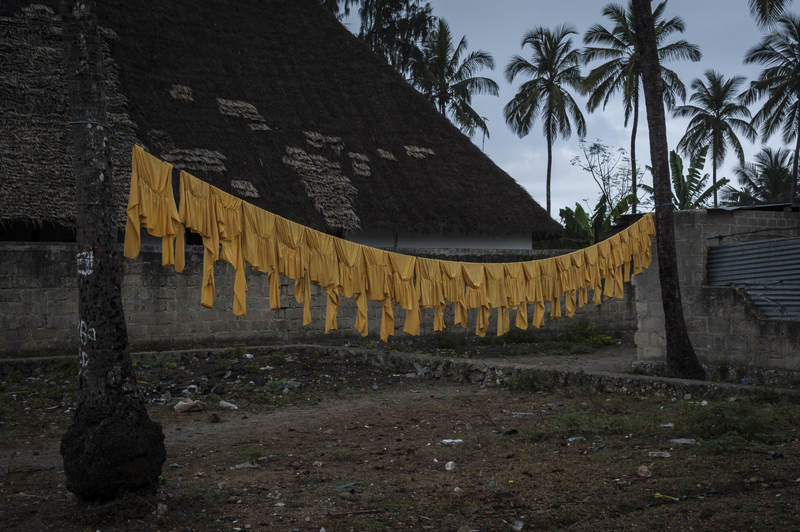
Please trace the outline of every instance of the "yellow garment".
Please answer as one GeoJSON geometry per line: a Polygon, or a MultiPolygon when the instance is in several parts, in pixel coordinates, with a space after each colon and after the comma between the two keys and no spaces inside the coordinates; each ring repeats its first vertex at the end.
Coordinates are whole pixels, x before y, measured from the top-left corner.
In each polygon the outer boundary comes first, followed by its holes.
{"type": "Polygon", "coordinates": [[[388,255],[386,251],[364,246],[363,250],[365,269],[365,285],[367,297],[372,300],[380,302],[383,308],[380,338],[383,343],[387,342],[389,336],[394,334],[394,306],[392,300],[392,293],[391,278],[388,261],[388,255]]]}
{"type": "Polygon", "coordinates": [[[422,258],[417,258],[416,263],[416,289],[418,296],[420,308],[435,308],[434,323],[434,332],[437,333],[443,331],[445,327],[443,317],[443,313],[446,305],[443,290],[441,267],[438,260],[422,258]]]}
{"type": "Polygon", "coordinates": [[[403,331],[415,337],[419,337],[421,317],[418,294],[414,285],[414,274],[416,266],[416,257],[388,252],[389,268],[392,278],[393,299],[402,308],[406,310],[406,317],[403,331]]]}
{"type": "Polygon", "coordinates": [[[612,252],[611,255],[613,262],[612,264],[614,268],[614,296],[619,299],[623,299],[623,265],[625,261],[623,241],[619,233],[608,239],[610,243],[612,252]]]}
{"type": "Polygon", "coordinates": [[[497,337],[506,334],[509,330],[508,295],[506,290],[505,269],[502,263],[484,264],[486,279],[486,289],[488,308],[498,308],[497,337]]]}
{"type": "Polygon", "coordinates": [[[476,326],[476,335],[484,337],[488,328],[488,321],[490,312],[486,284],[486,276],[484,264],[478,263],[470,263],[462,262],[461,265],[465,287],[465,291],[464,300],[466,309],[479,308],[476,326]]]}
{"type": "Polygon", "coordinates": [[[589,272],[585,267],[584,258],[585,254],[583,250],[579,250],[570,254],[572,266],[574,286],[576,291],[578,291],[578,308],[582,308],[588,301],[588,290],[590,279],[589,272]]]}
{"type": "MultiPolygon", "coordinates": [[[[367,312],[368,308],[366,291],[364,283],[365,275],[363,251],[363,246],[334,237],[334,242],[339,264],[339,277],[337,292],[348,298],[355,298],[358,311],[355,323],[355,329],[359,331],[362,337],[366,337],[368,333],[367,312]]],[[[335,302],[335,308],[328,307],[328,317],[333,316],[331,323],[334,330],[336,326],[336,319],[339,301],[337,296],[335,302]]]]}
{"type": "Polygon", "coordinates": [[[652,261],[652,238],[656,236],[656,231],[652,215],[653,214],[649,213],[642,218],[638,222],[643,225],[640,229],[640,234],[641,244],[643,252],[642,263],[643,268],[649,268],[652,261]]]}
{"type": "MultiPolygon", "coordinates": [[[[295,298],[298,303],[305,303],[308,294],[306,288],[308,284],[304,278],[306,273],[303,261],[304,226],[290,221],[276,215],[277,250],[278,272],[282,276],[295,281],[295,298]]],[[[306,315],[304,310],[304,326],[306,323],[306,315]]]]}
{"type": "MultiPolygon", "coordinates": [[[[554,258],[558,274],[558,278],[562,287],[565,301],[566,315],[569,319],[573,317],[576,309],[576,289],[575,274],[570,254],[558,256],[554,258]]],[[[559,297],[562,290],[559,290],[559,297]]]]}
{"type": "Polygon", "coordinates": [[[233,313],[238,316],[246,316],[246,295],[247,287],[245,277],[245,266],[242,245],[242,236],[244,228],[243,211],[243,201],[212,186],[211,191],[215,209],[219,238],[221,249],[219,257],[233,266],[235,273],[233,313]]]}
{"type": "Polygon", "coordinates": [[[544,316],[545,308],[544,303],[545,299],[543,295],[541,268],[541,261],[528,261],[522,263],[525,280],[525,298],[526,304],[535,304],[533,321],[532,323],[535,328],[539,329],[544,326],[544,316]]]}
{"type": "Polygon", "coordinates": [[[527,329],[526,279],[525,279],[523,263],[517,263],[506,263],[503,265],[505,270],[505,286],[509,308],[517,308],[515,324],[516,328],[527,329]]]}
{"type": "Polygon", "coordinates": [[[243,250],[244,259],[251,264],[252,270],[268,274],[268,282],[270,286],[270,306],[272,311],[280,309],[280,280],[278,272],[276,218],[274,214],[247,203],[243,203],[244,217],[243,250]]]}
{"type": "MultiPolygon", "coordinates": [[[[133,145],[132,169],[124,246],[124,256],[133,259],[138,257],[141,243],[140,228],[145,227],[151,235],[162,238],[162,267],[171,267],[175,265],[175,254],[173,244],[182,227],[175,203],[172,186],[172,165],[159,160],[147,153],[139,145],[133,145]]],[[[183,233],[178,241],[179,253],[183,256],[183,233]]]]}
{"type": "MultiPolygon", "coordinates": [[[[201,235],[204,248],[203,277],[201,291],[201,305],[212,309],[215,295],[214,272],[214,266],[219,257],[219,230],[210,185],[181,170],[180,177],[180,197],[179,220],[184,228],[201,235]]],[[[182,272],[185,265],[185,258],[179,237],[176,255],[176,271],[182,272]]]]}
{"type": "Polygon", "coordinates": [[[455,304],[455,317],[454,324],[466,327],[467,321],[467,316],[465,298],[465,284],[462,270],[461,263],[441,260],[439,261],[442,277],[444,300],[455,304]]]}
{"type": "Polygon", "coordinates": [[[605,240],[595,245],[599,256],[598,260],[600,275],[604,282],[604,295],[606,300],[613,298],[613,262],[612,258],[611,245],[609,240],[605,240]]]}
{"type": "MultiPolygon", "coordinates": [[[[339,283],[339,269],[334,237],[306,227],[305,232],[306,243],[305,250],[306,255],[304,260],[308,273],[306,277],[307,282],[321,286],[327,294],[326,319],[325,333],[337,329],[336,318],[336,312],[339,306],[337,287],[339,283]]],[[[306,287],[309,297],[305,297],[304,318],[304,325],[310,323],[310,285],[306,287]],[[306,323],[306,314],[309,318],[306,323]]]]}
{"type": "Polygon", "coordinates": [[[550,316],[552,320],[557,320],[561,318],[560,296],[563,292],[562,285],[559,276],[555,258],[548,258],[540,261],[542,285],[542,289],[544,300],[551,302],[551,311],[550,316]]]}
{"type": "Polygon", "coordinates": [[[598,251],[598,247],[595,245],[584,249],[584,266],[587,276],[587,289],[593,289],[593,301],[597,307],[601,304],[602,288],[602,279],[600,273],[600,261],[598,251]]]}

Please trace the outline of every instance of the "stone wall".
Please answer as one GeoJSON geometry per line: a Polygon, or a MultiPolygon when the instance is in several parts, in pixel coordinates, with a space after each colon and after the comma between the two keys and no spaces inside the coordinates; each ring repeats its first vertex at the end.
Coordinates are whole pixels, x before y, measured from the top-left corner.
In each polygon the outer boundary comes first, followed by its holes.
{"type": "MultiPolygon", "coordinates": [[[[712,370],[725,363],[731,367],[747,367],[789,372],[800,372],[800,322],[766,320],[757,308],[739,291],[733,288],[706,286],[707,246],[740,242],[792,234],[787,228],[798,227],[798,212],[729,211],[716,211],[696,210],[675,212],[675,236],[684,315],[691,340],[699,359],[712,370]]],[[[636,305],[639,318],[638,331],[635,336],[639,360],[660,362],[665,359],[665,346],[664,317],[658,273],[657,255],[654,244],[653,263],[650,269],[633,281],[636,291],[636,305]]]]}
{"type": "MultiPolygon", "coordinates": [[[[227,263],[218,262],[215,268],[216,298],[213,311],[200,306],[200,290],[202,275],[202,246],[187,246],[187,264],[183,274],[161,267],[160,247],[143,245],[138,261],[124,259],[124,275],[121,285],[123,303],[132,350],[160,350],[209,346],[256,345],[274,342],[307,341],[324,337],[326,295],[319,287],[312,285],[312,324],[302,327],[302,306],[295,302],[293,281],[281,280],[281,310],[270,311],[269,288],[266,275],[248,270],[247,317],[236,317],[232,312],[234,270],[227,263]]],[[[78,306],[75,244],[41,243],[0,243],[0,357],[47,355],[76,352],[78,306]]],[[[634,332],[636,325],[636,309],[633,290],[626,289],[626,299],[609,301],[596,308],[591,304],[578,311],[575,318],[546,323],[546,330],[556,330],[583,322],[592,323],[603,329],[634,332]]],[[[461,254],[449,249],[444,257],[454,261],[466,257],[472,260],[481,256],[492,261],[527,260],[548,256],[538,251],[505,252],[496,250],[483,254],[465,250],[461,254]]],[[[338,326],[327,338],[361,338],[354,328],[356,307],[353,301],[341,297],[338,326]]],[[[444,317],[449,331],[469,335],[474,334],[477,310],[469,311],[470,322],[466,329],[453,326],[453,307],[449,305],[444,317]]],[[[378,341],[381,308],[378,303],[369,301],[370,341],[378,341]]],[[[422,309],[422,335],[432,335],[433,309],[422,309]]],[[[403,338],[404,310],[395,308],[395,335],[403,338]]],[[[492,310],[489,334],[496,335],[496,310],[492,310]]],[[[513,326],[516,313],[512,309],[510,318],[513,326]]],[[[528,312],[532,319],[532,305],[528,312]]]]}

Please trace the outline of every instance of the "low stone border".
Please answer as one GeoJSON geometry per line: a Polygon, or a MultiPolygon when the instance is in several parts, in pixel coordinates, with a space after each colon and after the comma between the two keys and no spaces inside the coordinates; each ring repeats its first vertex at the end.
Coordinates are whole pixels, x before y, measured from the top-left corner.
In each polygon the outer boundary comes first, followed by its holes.
{"type": "MultiPolygon", "coordinates": [[[[582,391],[625,394],[640,397],[648,396],[705,399],[733,396],[746,396],[781,402],[800,403],[800,390],[706,381],[695,381],[643,375],[547,369],[532,365],[486,360],[455,358],[387,351],[380,349],[363,349],[339,346],[293,344],[283,345],[246,347],[246,353],[262,356],[278,352],[285,354],[317,354],[358,364],[384,365],[399,373],[428,368],[426,375],[433,378],[491,386],[505,386],[515,381],[527,384],[528,388],[563,392],[582,391]]],[[[19,371],[24,375],[37,375],[52,368],[70,357],[45,357],[0,360],[0,378],[13,371],[19,371]]],[[[219,358],[236,356],[232,348],[219,349],[197,349],[167,352],[148,352],[132,353],[137,356],[151,356],[168,353],[187,363],[194,357],[208,357],[219,358]]]]}

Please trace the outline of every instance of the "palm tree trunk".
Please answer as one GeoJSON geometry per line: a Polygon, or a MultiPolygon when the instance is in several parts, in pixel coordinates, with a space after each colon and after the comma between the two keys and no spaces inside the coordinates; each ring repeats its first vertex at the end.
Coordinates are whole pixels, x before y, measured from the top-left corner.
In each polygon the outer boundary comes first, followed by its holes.
{"type": "Polygon", "coordinates": [[[657,243],[661,294],[665,317],[667,377],[705,379],[705,373],[697,358],[689,338],[683,314],[677,266],[669,173],[668,149],[663,99],[663,87],[660,73],[655,32],[650,0],[633,0],[636,28],[642,60],[642,75],[650,140],[651,159],[653,170],[653,183],[655,192],[657,243]]]}
{"type": "Polygon", "coordinates": [[[548,216],[551,214],[551,180],[552,158],[552,146],[551,117],[548,113],[547,124],[547,132],[546,136],[547,144],[547,156],[548,158],[547,163],[546,186],[546,203],[548,216]]]}
{"type": "MultiPolygon", "coordinates": [[[[717,182],[717,170],[716,157],[712,156],[712,175],[713,185],[715,186],[717,182]]],[[[714,208],[717,209],[718,207],[718,202],[717,191],[715,188],[714,193],[714,208]]]]}
{"type": "Polygon", "coordinates": [[[117,241],[116,210],[108,132],[102,127],[84,122],[106,123],[103,60],[94,14],[95,3],[82,0],[62,3],[68,93],[73,137],[77,217],[79,325],[79,387],[75,417],[60,443],[67,489],[86,500],[109,500],[126,491],[155,490],[166,457],[162,427],[149,419],[135,379],[128,346],[128,339],[120,292],[121,273],[117,241]]]}
{"type": "MultiPolygon", "coordinates": [[[[634,112],[631,139],[631,156],[632,178],[632,194],[637,195],[637,183],[636,160],[635,140],[636,138],[638,126],[638,105],[639,101],[638,94],[638,83],[637,83],[636,90],[634,94],[634,112]]],[[[632,213],[636,214],[637,210],[637,206],[635,202],[632,206],[632,213]]]]}
{"type": "Polygon", "coordinates": [[[794,157],[792,173],[791,200],[791,204],[793,205],[797,204],[797,192],[798,170],[798,159],[800,156],[800,133],[798,133],[797,138],[794,157]]]}

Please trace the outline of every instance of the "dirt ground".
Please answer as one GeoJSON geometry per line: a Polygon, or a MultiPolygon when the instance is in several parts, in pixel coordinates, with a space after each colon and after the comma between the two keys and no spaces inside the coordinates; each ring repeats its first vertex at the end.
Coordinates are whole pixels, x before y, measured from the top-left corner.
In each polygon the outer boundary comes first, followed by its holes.
{"type": "MultiPolygon", "coordinates": [[[[519,391],[432,379],[417,369],[354,365],[345,360],[328,360],[320,353],[283,351],[248,358],[244,349],[223,357],[182,360],[167,354],[136,358],[137,377],[148,400],[150,417],[163,424],[168,458],[156,494],[131,495],[104,505],[77,501],[67,492],[58,447],[71,416],[75,387],[71,364],[39,376],[7,375],[0,390],[0,529],[10,531],[222,531],[241,530],[330,531],[395,530],[475,531],[540,530],[800,530],[797,513],[800,491],[800,446],[796,431],[800,418],[796,409],[768,404],[752,406],[780,417],[784,432],[772,445],[721,451],[710,445],[670,443],[671,438],[692,437],[690,417],[699,402],[661,397],[644,398],[553,390],[519,391]],[[203,410],[178,414],[173,407],[183,395],[201,401],[203,410]],[[236,405],[236,409],[222,407],[220,400],[236,405]]],[[[488,347],[481,355],[459,346],[448,356],[502,357],[534,364],[570,364],[588,370],[629,366],[630,344],[617,343],[590,354],[546,353],[532,345],[488,347]]]]}

